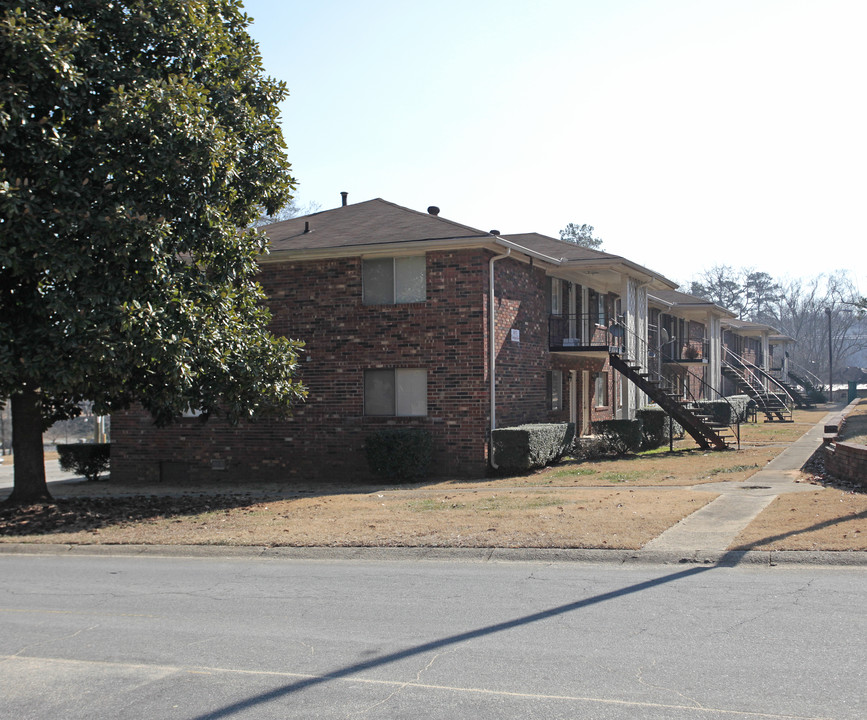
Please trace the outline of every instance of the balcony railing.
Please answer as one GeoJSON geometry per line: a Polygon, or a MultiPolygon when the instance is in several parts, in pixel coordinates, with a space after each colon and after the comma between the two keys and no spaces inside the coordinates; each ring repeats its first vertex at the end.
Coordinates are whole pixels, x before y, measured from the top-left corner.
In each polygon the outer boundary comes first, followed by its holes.
{"type": "Polygon", "coordinates": [[[661,355],[664,362],[706,362],[709,357],[709,339],[692,339],[682,343],[679,339],[674,339],[661,347],[661,355]]]}
{"type": "Polygon", "coordinates": [[[599,315],[594,314],[573,314],[551,315],[549,319],[549,346],[551,350],[584,350],[605,349],[623,346],[623,328],[619,323],[612,321],[605,325],[599,324],[599,315]]]}

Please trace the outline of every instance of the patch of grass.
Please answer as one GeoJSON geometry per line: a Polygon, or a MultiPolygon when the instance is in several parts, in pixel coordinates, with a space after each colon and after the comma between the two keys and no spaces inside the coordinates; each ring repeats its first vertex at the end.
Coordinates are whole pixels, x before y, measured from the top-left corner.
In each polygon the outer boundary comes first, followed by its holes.
{"type": "Polygon", "coordinates": [[[734,473],[751,470],[759,467],[758,463],[749,465],[736,465],[728,467],[720,467],[712,469],[708,472],[711,475],[730,473],[734,473]]]}
{"type": "Polygon", "coordinates": [[[562,497],[548,496],[541,496],[534,498],[530,498],[522,506],[528,509],[541,508],[555,506],[562,506],[565,502],[562,497]]]}
{"type": "Polygon", "coordinates": [[[601,478],[610,482],[615,483],[631,481],[641,479],[645,473],[638,471],[616,471],[614,472],[607,472],[602,474],[601,478]]]}
{"type": "Polygon", "coordinates": [[[446,511],[458,509],[463,509],[467,507],[466,503],[455,502],[453,498],[422,498],[418,499],[410,500],[406,505],[409,510],[415,512],[427,512],[446,511]]]}
{"type": "Polygon", "coordinates": [[[566,468],[554,472],[549,476],[552,478],[560,478],[578,476],[588,476],[598,474],[597,470],[590,468],[566,468]]]}
{"type": "Polygon", "coordinates": [[[543,494],[526,496],[526,495],[515,496],[498,494],[484,497],[473,496],[468,502],[458,502],[454,497],[425,498],[411,500],[406,503],[406,507],[413,512],[435,512],[464,510],[471,511],[485,511],[528,510],[562,505],[567,502],[562,497],[543,494]]]}

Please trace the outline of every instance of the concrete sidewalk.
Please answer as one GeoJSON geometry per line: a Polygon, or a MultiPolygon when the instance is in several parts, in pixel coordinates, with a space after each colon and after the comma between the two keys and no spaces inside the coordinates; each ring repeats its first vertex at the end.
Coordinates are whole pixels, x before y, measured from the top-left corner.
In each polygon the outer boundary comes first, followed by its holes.
{"type": "Polygon", "coordinates": [[[796,482],[800,469],[821,445],[824,426],[829,419],[838,414],[840,410],[832,410],[818,423],[746,482],[735,483],[723,482],[695,486],[691,489],[721,493],[720,497],[679,522],[645,545],[641,552],[692,553],[724,553],[740,532],[745,528],[777,497],[782,494],[816,490],[814,486],[796,482]]]}

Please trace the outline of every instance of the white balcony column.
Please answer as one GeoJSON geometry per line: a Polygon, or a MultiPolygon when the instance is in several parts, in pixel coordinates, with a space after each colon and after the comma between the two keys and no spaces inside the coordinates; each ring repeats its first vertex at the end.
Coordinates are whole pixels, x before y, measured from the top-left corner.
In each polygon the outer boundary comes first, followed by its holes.
{"type": "MultiPolygon", "coordinates": [[[[648,334],[648,318],[647,287],[635,278],[624,276],[621,286],[621,311],[623,316],[624,332],[623,343],[627,356],[647,369],[649,361],[647,348],[648,334]]],[[[621,413],[622,418],[634,418],[636,409],[647,403],[647,397],[632,382],[622,383],[623,391],[623,401],[621,413]]]]}
{"type": "Polygon", "coordinates": [[[722,397],[721,355],[722,351],[721,334],[722,336],[721,322],[721,318],[712,312],[707,313],[706,325],[708,333],[708,384],[722,397]]]}

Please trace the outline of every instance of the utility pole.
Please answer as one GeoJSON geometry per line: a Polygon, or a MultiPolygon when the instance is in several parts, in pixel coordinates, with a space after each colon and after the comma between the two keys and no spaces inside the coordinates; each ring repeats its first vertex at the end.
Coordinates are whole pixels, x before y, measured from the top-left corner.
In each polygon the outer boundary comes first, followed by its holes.
{"type": "Polygon", "coordinates": [[[829,367],[828,371],[829,375],[829,383],[828,396],[829,402],[833,402],[832,370],[833,362],[832,339],[832,314],[831,309],[826,307],[825,310],[828,320],[828,355],[829,367]]]}

